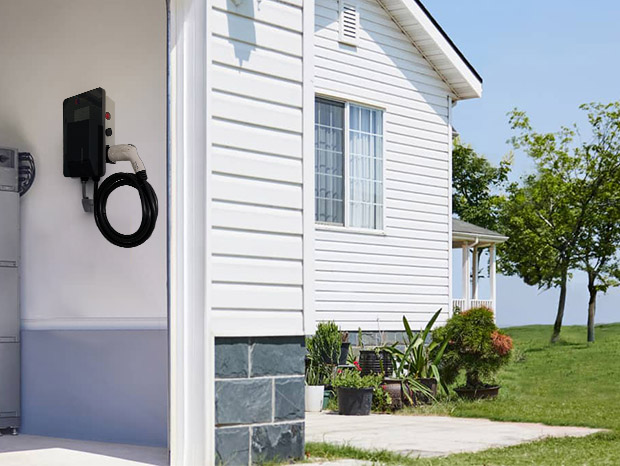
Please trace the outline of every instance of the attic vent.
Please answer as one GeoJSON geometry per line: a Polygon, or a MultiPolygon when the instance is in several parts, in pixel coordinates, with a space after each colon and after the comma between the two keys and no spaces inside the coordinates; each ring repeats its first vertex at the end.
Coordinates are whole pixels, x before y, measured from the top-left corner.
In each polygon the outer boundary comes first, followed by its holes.
{"type": "Polygon", "coordinates": [[[339,17],[340,27],[339,42],[353,46],[357,46],[358,41],[359,19],[359,13],[356,5],[349,1],[340,0],[339,5],[340,14],[339,17]]]}

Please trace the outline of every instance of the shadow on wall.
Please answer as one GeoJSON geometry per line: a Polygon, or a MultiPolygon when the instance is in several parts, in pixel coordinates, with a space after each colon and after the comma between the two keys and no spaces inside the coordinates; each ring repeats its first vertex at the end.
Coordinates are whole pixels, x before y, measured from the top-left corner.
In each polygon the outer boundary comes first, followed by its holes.
{"type": "Polygon", "coordinates": [[[235,56],[239,62],[241,67],[244,61],[248,61],[252,52],[255,48],[256,38],[255,22],[249,18],[254,18],[255,9],[254,4],[255,0],[227,0],[227,10],[248,17],[246,18],[234,15],[227,15],[229,35],[229,42],[233,45],[235,56]]]}
{"type": "MultiPolygon", "coordinates": [[[[402,33],[402,42],[377,31],[376,23],[368,18],[370,9],[364,9],[364,4],[369,0],[360,0],[357,5],[360,9],[359,28],[379,47],[395,68],[398,77],[403,78],[419,93],[418,98],[442,119],[444,123],[448,125],[448,116],[444,105],[438,105],[424,89],[420,89],[420,70],[415,63],[411,63],[407,59],[403,59],[402,55],[412,54],[422,59],[420,52],[412,45],[404,45],[410,39],[402,33]]],[[[333,2],[333,7],[329,9],[323,7],[315,17],[315,35],[326,29],[339,30],[339,19],[338,2],[333,2]]],[[[358,47],[351,46],[336,41],[339,51],[355,55],[366,48],[362,37],[358,47]]],[[[373,89],[360,88],[360,92],[377,101],[382,101],[381,96],[372,97],[377,92],[373,89]]],[[[386,11],[382,7],[384,19],[392,24],[394,30],[400,31],[386,11]]],[[[373,71],[378,71],[379,68],[373,68],[373,61],[368,61],[368,68],[373,71]]],[[[449,91],[446,85],[446,93],[449,91]]]]}

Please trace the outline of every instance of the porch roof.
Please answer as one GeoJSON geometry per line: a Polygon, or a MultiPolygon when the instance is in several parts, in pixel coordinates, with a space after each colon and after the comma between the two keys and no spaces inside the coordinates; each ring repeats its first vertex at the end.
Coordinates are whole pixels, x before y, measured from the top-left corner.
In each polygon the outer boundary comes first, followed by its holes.
{"type": "Polygon", "coordinates": [[[452,243],[454,248],[460,247],[466,244],[478,241],[477,247],[486,247],[495,244],[505,242],[508,238],[508,237],[489,229],[484,228],[456,218],[453,218],[452,237],[452,243]]]}

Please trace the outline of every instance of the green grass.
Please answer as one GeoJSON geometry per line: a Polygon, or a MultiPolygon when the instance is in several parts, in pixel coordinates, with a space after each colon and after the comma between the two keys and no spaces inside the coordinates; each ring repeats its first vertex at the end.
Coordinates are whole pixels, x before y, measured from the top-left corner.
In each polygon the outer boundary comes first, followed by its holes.
{"type": "Polygon", "coordinates": [[[562,332],[562,343],[549,345],[551,330],[549,326],[532,326],[506,329],[515,341],[515,358],[498,376],[502,387],[498,400],[477,402],[447,401],[407,414],[446,414],[462,417],[479,417],[502,421],[540,422],[552,425],[570,425],[607,428],[610,432],[583,438],[550,439],[501,449],[494,449],[479,453],[452,455],[446,458],[426,459],[405,458],[388,452],[367,452],[347,447],[337,447],[320,444],[308,444],[307,450],[311,457],[364,459],[383,464],[409,466],[427,465],[431,466],[492,465],[620,465],[620,324],[597,326],[597,342],[591,346],[586,343],[586,331],[584,327],[565,327],[562,332]]]}

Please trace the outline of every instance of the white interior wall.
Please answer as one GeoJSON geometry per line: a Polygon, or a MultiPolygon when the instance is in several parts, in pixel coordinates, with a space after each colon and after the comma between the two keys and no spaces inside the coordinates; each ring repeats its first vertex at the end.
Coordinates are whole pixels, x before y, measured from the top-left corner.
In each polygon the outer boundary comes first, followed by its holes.
{"type": "MultiPolygon", "coordinates": [[[[0,145],[13,146],[32,153],[36,159],[37,179],[31,190],[22,200],[22,315],[25,328],[164,328],[166,320],[166,208],[165,204],[166,142],[166,15],[164,2],[149,0],[19,0],[0,0],[0,145]],[[62,172],[62,99],[96,87],[103,87],[116,102],[116,142],[136,144],[160,203],[159,219],[152,237],[141,247],[123,250],[107,242],[97,229],[93,216],[82,211],[80,180],[64,178],[62,172]]],[[[140,213],[137,193],[132,188],[123,188],[111,196],[107,209],[112,223],[119,231],[132,232],[139,223],[140,213]]],[[[132,170],[129,164],[107,165],[107,173],[132,170]]]]}

